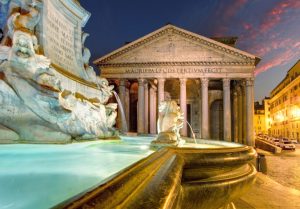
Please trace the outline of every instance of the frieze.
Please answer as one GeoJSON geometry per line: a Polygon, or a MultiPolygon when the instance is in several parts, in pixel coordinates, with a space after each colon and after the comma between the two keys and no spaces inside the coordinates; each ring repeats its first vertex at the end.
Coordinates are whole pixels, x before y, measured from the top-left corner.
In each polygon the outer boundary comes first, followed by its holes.
{"type": "Polygon", "coordinates": [[[149,68],[145,69],[125,69],[125,74],[145,74],[143,73],[151,74],[170,73],[185,74],[204,73],[220,73],[222,72],[221,68],[176,68],[169,68],[171,69],[165,68],[149,68]]]}

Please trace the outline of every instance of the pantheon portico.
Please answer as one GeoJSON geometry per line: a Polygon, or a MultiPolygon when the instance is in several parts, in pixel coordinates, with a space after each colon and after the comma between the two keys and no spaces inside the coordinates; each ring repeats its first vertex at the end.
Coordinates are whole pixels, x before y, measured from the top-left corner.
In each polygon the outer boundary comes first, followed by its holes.
{"type": "MultiPolygon", "coordinates": [[[[207,38],[202,36],[171,25],[167,25],[116,50],[94,61],[101,71],[101,75],[117,85],[120,99],[124,106],[127,123],[130,131],[136,131],[140,134],[156,134],[157,109],[159,102],[169,99],[177,101],[183,111],[185,120],[189,122],[197,136],[206,139],[214,139],[230,141],[253,145],[253,138],[254,70],[260,59],[253,55],[235,48],[236,38],[207,38]]],[[[187,136],[191,134],[186,122],[181,134],[187,136]]],[[[121,130],[125,128],[121,121],[118,125],[121,130]]]]}

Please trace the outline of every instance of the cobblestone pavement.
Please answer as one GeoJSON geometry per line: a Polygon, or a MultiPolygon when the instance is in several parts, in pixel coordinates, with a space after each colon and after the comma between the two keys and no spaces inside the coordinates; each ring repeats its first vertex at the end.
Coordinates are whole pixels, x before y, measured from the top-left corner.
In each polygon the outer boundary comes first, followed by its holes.
{"type": "Polygon", "coordinates": [[[234,203],[237,209],[300,209],[300,145],[296,145],[296,151],[284,151],[280,154],[274,155],[260,150],[259,152],[265,154],[266,162],[267,166],[266,175],[260,172],[257,175],[257,179],[254,185],[247,193],[237,200],[234,203]]]}
{"type": "Polygon", "coordinates": [[[283,150],[281,154],[273,155],[268,155],[264,157],[266,157],[267,171],[267,176],[279,183],[285,186],[296,189],[300,191],[300,144],[296,144],[296,151],[283,150]]]}
{"type": "Polygon", "coordinates": [[[300,191],[282,185],[273,180],[269,177],[259,172],[257,175],[257,179],[255,183],[251,189],[244,195],[240,198],[234,202],[236,209],[300,209],[300,191]]]}

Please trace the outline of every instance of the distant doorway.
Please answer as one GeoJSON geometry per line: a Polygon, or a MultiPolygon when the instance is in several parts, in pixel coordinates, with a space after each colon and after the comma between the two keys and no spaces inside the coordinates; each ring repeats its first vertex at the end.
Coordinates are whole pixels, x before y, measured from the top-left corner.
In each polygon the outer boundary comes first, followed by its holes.
{"type": "Polygon", "coordinates": [[[224,125],[223,110],[223,101],[221,100],[216,100],[211,104],[210,111],[210,135],[212,139],[224,140],[223,139],[223,129],[224,125]]]}
{"type": "Polygon", "coordinates": [[[137,88],[138,90],[138,85],[135,81],[135,83],[132,83],[130,87],[130,94],[129,92],[130,98],[130,115],[129,119],[130,125],[129,124],[130,130],[130,132],[137,132],[137,111],[138,95],[137,88]]]}

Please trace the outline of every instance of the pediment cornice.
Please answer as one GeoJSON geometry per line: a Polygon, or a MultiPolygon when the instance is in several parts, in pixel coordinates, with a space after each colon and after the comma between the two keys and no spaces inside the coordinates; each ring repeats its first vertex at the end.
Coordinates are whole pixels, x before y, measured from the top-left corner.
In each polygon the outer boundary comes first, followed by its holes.
{"type": "MultiPolygon", "coordinates": [[[[233,65],[237,64],[241,65],[255,65],[259,62],[259,58],[253,55],[243,51],[227,45],[214,40],[188,31],[177,27],[172,25],[167,25],[151,33],[112,52],[94,61],[94,64],[101,66],[110,65],[129,65],[136,64],[135,65],[147,64],[145,63],[118,63],[110,64],[110,61],[144,45],[158,38],[167,34],[176,34],[185,38],[193,41],[207,46],[212,49],[220,51],[226,54],[240,58],[244,61],[241,62],[233,62],[229,63],[221,62],[182,62],[178,63],[179,65],[184,64],[189,64],[193,65],[197,64],[204,65],[211,65],[228,64],[233,65]]],[[[146,63],[149,64],[165,64],[167,65],[176,64],[176,62],[169,62],[167,63],[146,63]]]]}
{"type": "Polygon", "coordinates": [[[254,65],[254,61],[252,60],[248,60],[250,61],[240,62],[148,62],[128,63],[99,63],[98,65],[102,67],[140,67],[159,66],[242,66],[252,66],[254,65]]]}

